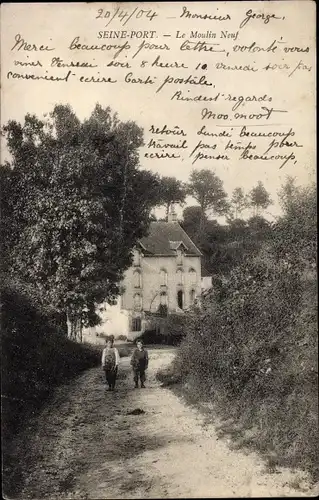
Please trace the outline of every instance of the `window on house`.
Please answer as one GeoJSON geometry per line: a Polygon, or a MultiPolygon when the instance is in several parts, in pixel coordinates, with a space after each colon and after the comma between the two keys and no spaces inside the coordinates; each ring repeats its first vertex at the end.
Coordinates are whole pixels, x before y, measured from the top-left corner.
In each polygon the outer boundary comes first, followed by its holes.
{"type": "Polygon", "coordinates": [[[139,317],[135,318],[133,318],[132,321],[132,331],[137,332],[137,331],[141,331],[142,327],[141,329],[141,318],[139,317]]]}
{"type": "Polygon", "coordinates": [[[194,268],[190,268],[189,270],[190,282],[192,284],[196,284],[197,280],[197,276],[196,272],[194,268]]]}
{"type": "Polygon", "coordinates": [[[136,270],[135,272],[134,270],[133,277],[134,287],[137,288],[141,288],[141,275],[140,271],[136,270]]]}
{"type": "Polygon", "coordinates": [[[142,298],[140,294],[135,294],[134,297],[134,308],[136,309],[140,309],[142,306],[142,298]]]}
{"type": "Polygon", "coordinates": [[[163,291],[160,295],[160,305],[167,306],[167,294],[164,292],[163,291]]]}
{"type": "Polygon", "coordinates": [[[181,290],[180,289],[177,293],[177,303],[179,308],[182,309],[183,309],[183,291],[181,290]]]}
{"type": "Polygon", "coordinates": [[[161,269],[160,274],[160,281],[161,279],[160,283],[161,285],[165,285],[166,287],[167,283],[167,271],[165,269],[161,269]]]}
{"type": "Polygon", "coordinates": [[[140,266],[141,262],[141,255],[139,250],[135,249],[133,255],[133,265],[138,266],[140,266]]]}
{"type": "Polygon", "coordinates": [[[194,289],[193,288],[190,292],[190,303],[193,304],[195,300],[196,294],[194,289]]]}
{"type": "Polygon", "coordinates": [[[162,292],[160,295],[160,303],[157,310],[157,313],[164,317],[167,316],[168,312],[167,297],[167,296],[166,292],[162,292]]]}
{"type": "Polygon", "coordinates": [[[176,254],[177,252],[177,264],[180,265],[182,264],[183,254],[181,249],[177,249],[176,254]]]}
{"type": "Polygon", "coordinates": [[[177,283],[178,285],[182,285],[183,283],[183,271],[180,269],[178,269],[177,272],[177,283]]]}

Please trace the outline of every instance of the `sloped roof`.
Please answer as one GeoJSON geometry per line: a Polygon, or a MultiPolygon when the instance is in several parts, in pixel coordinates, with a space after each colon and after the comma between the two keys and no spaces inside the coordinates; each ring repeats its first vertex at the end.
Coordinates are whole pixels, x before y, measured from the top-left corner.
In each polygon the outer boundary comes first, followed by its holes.
{"type": "Polygon", "coordinates": [[[155,222],[151,222],[148,235],[140,240],[141,247],[144,249],[146,255],[177,255],[172,247],[178,248],[180,245],[184,245],[185,255],[201,256],[201,252],[199,250],[187,234],[177,222],[169,222],[157,221],[155,222]],[[176,245],[172,244],[173,241],[176,245]]]}

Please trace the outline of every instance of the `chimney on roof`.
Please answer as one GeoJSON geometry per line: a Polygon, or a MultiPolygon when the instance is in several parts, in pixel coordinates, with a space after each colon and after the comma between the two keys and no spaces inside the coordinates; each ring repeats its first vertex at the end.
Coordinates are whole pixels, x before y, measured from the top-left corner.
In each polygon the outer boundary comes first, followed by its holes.
{"type": "Polygon", "coordinates": [[[174,203],[171,204],[170,213],[169,211],[167,221],[170,222],[177,222],[177,215],[175,211],[174,203]]]}

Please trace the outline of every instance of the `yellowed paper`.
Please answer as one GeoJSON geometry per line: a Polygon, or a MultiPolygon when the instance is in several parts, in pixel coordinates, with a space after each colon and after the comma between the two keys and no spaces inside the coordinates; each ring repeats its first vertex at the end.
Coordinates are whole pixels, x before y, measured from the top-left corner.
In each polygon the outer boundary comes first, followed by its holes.
{"type": "MultiPolygon", "coordinates": [[[[1,126],[12,120],[23,124],[26,113],[47,118],[56,104],[70,105],[81,122],[89,117],[98,102],[104,108],[109,106],[122,122],[133,121],[144,130],[144,144],[138,151],[141,168],[186,182],[193,170],[209,169],[220,179],[228,196],[239,186],[248,194],[260,180],[273,200],[262,215],[272,223],[282,214],[277,192],[288,176],[294,177],[298,186],[307,185],[315,179],[316,145],[316,104],[315,1],[279,1],[228,2],[6,3],[1,8],[1,126]]],[[[97,372],[89,371],[68,391],[68,386],[56,389],[54,404],[45,408],[39,429],[30,431],[30,446],[38,452],[29,481],[29,464],[25,464],[23,491],[35,498],[170,498],[295,496],[293,485],[303,483],[288,468],[280,475],[265,474],[261,457],[230,449],[228,439],[222,440],[214,426],[203,427],[205,418],[167,389],[162,389],[155,374],[169,365],[175,354],[168,349],[158,354],[157,346],[150,355],[150,375],[144,392],[134,391],[128,354],[119,368],[119,389],[106,404],[97,372]]],[[[123,298],[116,303],[117,332],[106,313],[104,322],[80,339],[105,344],[104,333],[125,333],[125,340],[132,340],[124,329],[138,337],[146,323],[145,312],[157,314],[160,307],[169,305],[174,315],[193,305],[196,297],[211,287],[212,277],[203,271],[200,251],[184,263],[186,279],[174,255],[163,268],[161,249],[157,258],[141,259],[145,247],[135,251],[134,262],[126,274],[130,303],[123,298]]],[[[184,242],[177,238],[165,242],[182,259],[184,242]]],[[[1,163],[10,157],[6,142],[2,140],[1,163]]],[[[199,205],[189,195],[186,206],[199,205]]],[[[209,215],[225,224],[225,216],[209,215]]],[[[177,215],[181,221],[183,206],[177,206],[177,215]]],[[[251,214],[245,208],[243,218],[248,219],[251,214]]],[[[162,207],[156,215],[165,215],[162,207]]]]}

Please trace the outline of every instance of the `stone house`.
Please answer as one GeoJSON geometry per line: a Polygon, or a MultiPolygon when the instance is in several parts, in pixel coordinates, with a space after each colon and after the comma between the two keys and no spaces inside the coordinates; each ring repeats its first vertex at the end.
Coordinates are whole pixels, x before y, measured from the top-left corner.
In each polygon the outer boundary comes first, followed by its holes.
{"type": "Polygon", "coordinates": [[[115,305],[104,304],[101,308],[100,313],[103,323],[96,327],[83,329],[83,340],[96,343],[104,342],[103,334],[125,335],[129,340],[133,340],[149,327],[151,317],[164,310],[170,313],[181,313],[195,302],[195,298],[201,294],[201,253],[177,221],[175,212],[169,214],[167,222],[151,222],[148,236],[141,239],[133,250],[133,264],[126,272],[122,285],[124,291],[115,305]]]}

